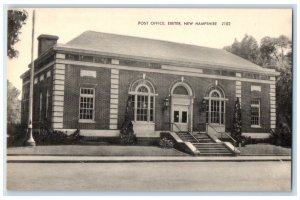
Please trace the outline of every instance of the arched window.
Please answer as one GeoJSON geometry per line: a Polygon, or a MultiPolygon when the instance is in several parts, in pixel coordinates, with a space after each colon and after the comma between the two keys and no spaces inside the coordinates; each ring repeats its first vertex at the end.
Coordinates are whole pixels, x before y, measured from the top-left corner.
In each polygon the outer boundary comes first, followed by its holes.
{"type": "Polygon", "coordinates": [[[184,86],[180,85],[178,86],[174,89],[173,94],[186,95],[188,95],[189,94],[187,90],[184,86]]]}
{"type": "Polygon", "coordinates": [[[155,91],[153,86],[151,82],[147,80],[143,79],[141,79],[136,81],[132,84],[128,93],[134,96],[133,100],[134,104],[134,121],[141,122],[153,122],[154,120],[155,97],[155,91]]]}
{"type": "Polygon", "coordinates": [[[206,102],[206,121],[207,123],[218,124],[224,124],[225,122],[225,96],[223,91],[219,88],[214,87],[214,88],[211,89],[206,97],[205,96],[206,102]]]}

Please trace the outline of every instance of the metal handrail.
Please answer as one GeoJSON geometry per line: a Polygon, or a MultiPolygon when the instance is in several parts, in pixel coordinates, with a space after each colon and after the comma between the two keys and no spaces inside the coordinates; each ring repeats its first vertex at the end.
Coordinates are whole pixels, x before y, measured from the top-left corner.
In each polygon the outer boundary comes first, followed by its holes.
{"type": "Polygon", "coordinates": [[[225,132],[218,132],[221,133],[221,139],[223,139],[223,134],[224,134],[233,141],[236,146],[237,143],[238,142],[227,133],[225,132]]]}
{"type": "MultiPolygon", "coordinates": [[[[174,125],[176,126],[179,131],[179,132],[183,132],[176,123],[171,123],[173,122],[169,123],[169,124],[174,125]]],[[[199,141],[193,134],[188,131],[186,132],[190,135],[199,143],[199,141]]],[[[172,130],[173,132],[173,127],[172,130]]]]}
{"type": "MultiPolygon", "coordinates": [[[[232,140],[234,145],[233,144],[234,148],[234,151],[236,149],[237,141],[228,134],[225,132],[221,132],[217,131],[214,127],[207,123],[208,126],[212,128],[212,129],[218,133],[222,134],[221,135],[222,140],[223,139],[223,135],[224,133],[227,137],[228,135],[228,138],[232,140]]],[[[207,131],[208,133],[208,130],[207,131]]]]}

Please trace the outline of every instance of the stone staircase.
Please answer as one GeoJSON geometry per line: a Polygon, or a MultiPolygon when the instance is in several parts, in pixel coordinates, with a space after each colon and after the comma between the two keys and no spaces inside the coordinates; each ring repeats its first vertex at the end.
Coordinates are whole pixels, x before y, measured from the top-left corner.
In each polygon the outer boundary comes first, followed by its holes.
{"type": "Polygon", "coordinates": [[[192,144],[200,153],[197,155],[202,156],[234,156],[234,153],[229,149],[226,146],[223,142],[216,142],[207,135],[208,134],[204,132],[194,133],[192,134],[188,132],[178,132],[176,133],[183,141],[192,143],[192,144]]]}

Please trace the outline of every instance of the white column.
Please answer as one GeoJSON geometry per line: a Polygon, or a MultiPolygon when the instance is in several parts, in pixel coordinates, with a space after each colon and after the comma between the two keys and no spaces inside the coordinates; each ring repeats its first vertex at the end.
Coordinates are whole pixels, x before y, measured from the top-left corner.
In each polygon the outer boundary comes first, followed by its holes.
{"type": "MultiPolygon", "coordinates": [[[[235,92],[236,96],[235,101],[237,97],[238,99],[239,97],[240,104],[240,108],[242,104],[241,101],[241,83],[242,85],[241,81],[236,81],[236,85],[235,83],[236,87],[235,92]]],[[[241,77],[241,73],[236,73],[236,77],[241,77]]]]}
{"type": "MultiPolygon", "coordinates": [[[[53,85],[52,104],[52,128],[54,129],[58,129],[63,128],[63,120],[64,104],[64,100],[65,80],[65,64],[60,64],[56,63],[54,66],[53,71],[53,85]]],[[[65,55],[61,54],[57,54],[57,58],[64,58],[63,56],[65,55]]]]}
{"type": "Polygon", "coordinates": [[[274,81],[274,83],[270,84],[270,127],[271,129],[275,129],[276,127],[276,90],[275,81],[275,77],[270,77],[270,80],[274,81]]]}
{"type": "Polygon", "coordinates": [[[112,129],[117,129],[118,121],[118,104],[119,86],[119,70],[117,69],[111,69],[111,82],[110,99],[110,117],[109,128],[112,129]]]}

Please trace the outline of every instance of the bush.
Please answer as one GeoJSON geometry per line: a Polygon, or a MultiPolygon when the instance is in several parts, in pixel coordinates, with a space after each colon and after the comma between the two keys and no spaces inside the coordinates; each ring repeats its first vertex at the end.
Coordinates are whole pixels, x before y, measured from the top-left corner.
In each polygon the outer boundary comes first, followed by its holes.
{"type": "Polygon", "coordinates": [[[287,124],[280,122],[277,126],[275,130],[276,131],[269,131],[271,132],[270,139],[271,143],[276,145],[288,147],[291,147],[292,141],[292,134],[287,124]]]}
{"type": "Polygon", "coordinates": [[[80,136],[80,130],[77,129],[75,132],[70,135],[68,135],[65,133],[64,132],[50,129],[41,129],[38,131],[34,131],[33,133],[33,137],[37,145],[50,145],[69,144],[73,144],[79,142],[82,138],[82,136],[80,136]]]}
{"type": "Polygon", "coordinates": [[[131,121],[129,120],[125,120],[125,121],[122,126],[119,137],[120,141],[120,144],[125,145],[131,145],[136,143],[137,139],[136,140],[136,135],[134,134],[133,125],[131,121]]]}
{"type": "Polygon", "coordinates": [[[7,126],[7,134],[9,137],[7,139],[7,145],[8,147],[15,146],[23,146],[25,141],[26,141],[27,137],[27,127],[26,125],[16,124],[12,124],[8,123],[7,126]]]}
{"type": "Polygon", "coordinates": [[[168,137],[164,137],[160,139],[159,146],[162,148],[173,148],[174,146],[174,142],[170,139],[166,138],[168,137]]]}

